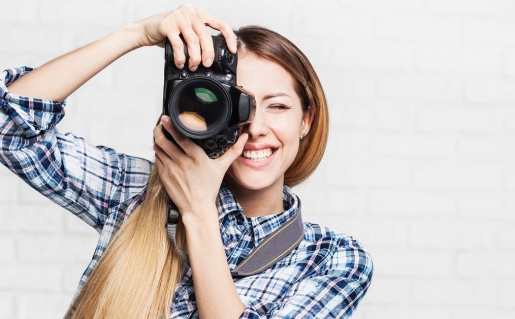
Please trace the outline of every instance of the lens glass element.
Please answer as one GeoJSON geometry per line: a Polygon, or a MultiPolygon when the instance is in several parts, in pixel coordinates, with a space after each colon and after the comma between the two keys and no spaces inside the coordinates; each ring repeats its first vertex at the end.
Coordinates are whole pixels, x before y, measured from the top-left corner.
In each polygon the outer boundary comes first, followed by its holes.
{"type": "Polygon", "coordinates": [[[226,120],[228,102],[221,88],[208,81],[193,81],[182,87],[178,101],[178,112],[177,116],[180,123],[185,129],[193,133],[203,133],[215,128],[226,123],[219,123],[226,120]]]}

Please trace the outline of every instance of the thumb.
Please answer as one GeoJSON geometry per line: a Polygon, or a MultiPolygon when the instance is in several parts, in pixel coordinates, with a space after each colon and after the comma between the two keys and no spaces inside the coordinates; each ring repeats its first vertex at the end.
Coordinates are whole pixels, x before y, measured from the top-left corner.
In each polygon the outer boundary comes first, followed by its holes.
{"type": "Polygon", "coordinates": [[[250,136],[246,133],[242,133],[244,134],[241,134],[236,143],[220,157],[220,161],[221,160],[225,163],[227,167],[229,166],[242,154],[244,146],[250,136]]]}

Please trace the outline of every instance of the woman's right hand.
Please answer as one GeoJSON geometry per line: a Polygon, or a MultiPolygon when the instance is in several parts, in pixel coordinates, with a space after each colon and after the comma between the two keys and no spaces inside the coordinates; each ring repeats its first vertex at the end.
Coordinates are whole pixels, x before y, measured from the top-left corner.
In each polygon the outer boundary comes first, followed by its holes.
{"type": "Polygon", "coordinates": [[[237,39],[229,23],[212,15],[205,10],[196,8],[190,4],[184,4],[178,8],[166,13],[155,15],[140,21],[135,22],[133,25],[138,31],[139,35],[136,46],[150,46],[154,45],[163,46],[167,37],[172,45],[174,56],[174,61],[177,67],[181,69],[184,67],[185,59],[183,43],[179,35],[183,36],[187,44],[189,57],[188,68],[194,72],[200,63],[207,67],[211,66],[214,58],[214,51],[212,39],[208,27],[219,30],[225,38],[230,51],[236,54],[237,46],[237,39]]]}

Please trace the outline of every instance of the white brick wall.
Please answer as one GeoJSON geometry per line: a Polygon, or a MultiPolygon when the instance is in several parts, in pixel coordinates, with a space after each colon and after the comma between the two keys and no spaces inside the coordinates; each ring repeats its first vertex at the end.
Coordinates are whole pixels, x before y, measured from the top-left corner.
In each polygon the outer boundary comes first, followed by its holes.
{"type": "MultiPolygon", "coordinates": [[[[295,42],[310,58],[323,82],[331,108],[331,135],[326,157],[315,175],[296,189],[303,199],[304,219],[327,225],[353,235],[361,241],[374,258],[375,274],[371,290],[354,316],[359,319],[434,319],[515,318],[515,0],[424,0],[228,1],[191,1],[237,26],[259,24],[275,29],[295,42]]],[[[95,247],[97,233],[26,186],[4,168],[0,166],[0,319],[41,318],[61,318],[95,247]]],[[[90,143],[108,145],[122,152],[152,158],[151,131],[160,110],[163,58],[161,49],[147,48],[134,52],[114,63],[69,98],[66,117],[59,128],[86,138],[90,143]]],[[[177,1],[94,0],[90,1],[31,0],[19,1],[1,0],[0,20],[3,26],[0,50],[0,69],[22,65],[37,66],[58,55],[106,35],[125,23],[177,6],[177,1]]]]}

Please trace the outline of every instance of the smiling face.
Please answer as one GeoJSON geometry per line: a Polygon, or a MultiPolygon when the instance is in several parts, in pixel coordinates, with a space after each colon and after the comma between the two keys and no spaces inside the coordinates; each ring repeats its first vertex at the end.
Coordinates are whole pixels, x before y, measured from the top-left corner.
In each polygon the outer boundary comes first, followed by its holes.
{"type": "Polygon", "coordinates": [[[252,191],[282,191],[285,172],[295,159],[299,146],[300,135],[305,136],[309,130],[312,118],[311,113],[303,111],[301,101],[294,88],[293,80],[289,73],[276,63],[261,59],[252,54],[246,54],[239,57],[237,73],[238,84],[253,94],[256,99],[256,112],[253,121],[242,128],[242,133],[248,133],[249,137],[242,154],[230,167],[226,176],[226,182],[233,190],[236,186],[239,192],[252,191]]]}

